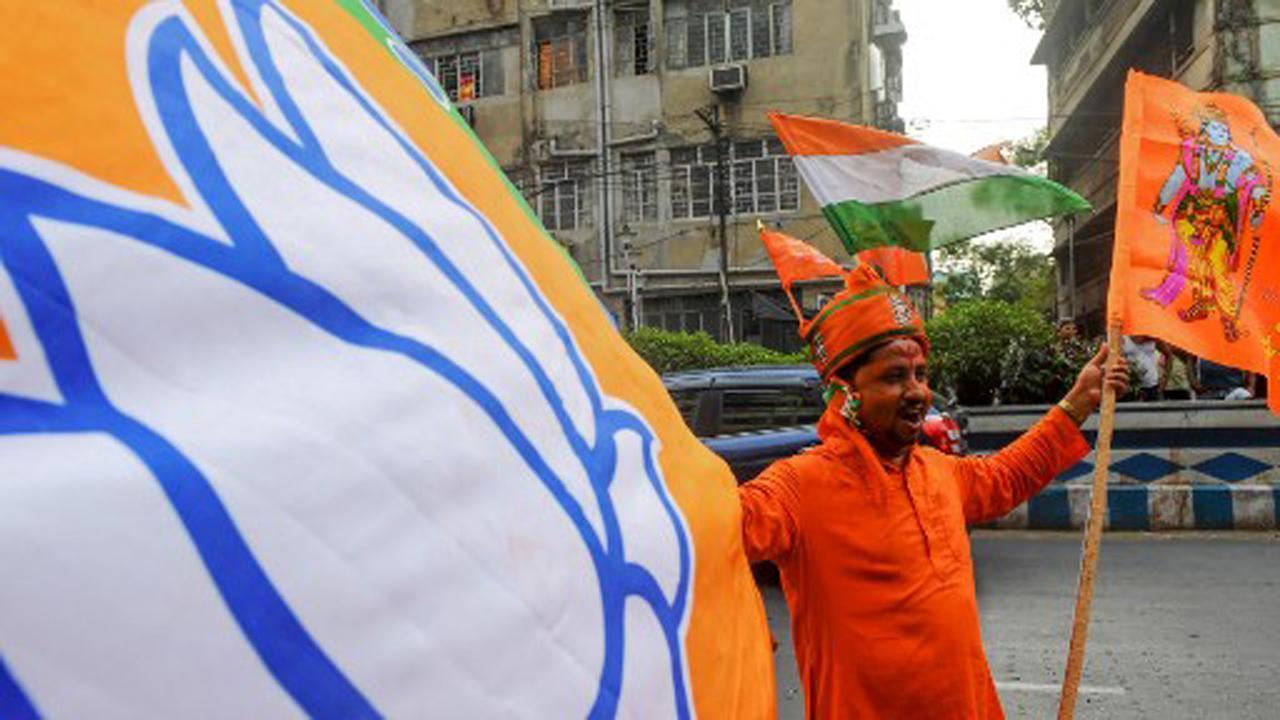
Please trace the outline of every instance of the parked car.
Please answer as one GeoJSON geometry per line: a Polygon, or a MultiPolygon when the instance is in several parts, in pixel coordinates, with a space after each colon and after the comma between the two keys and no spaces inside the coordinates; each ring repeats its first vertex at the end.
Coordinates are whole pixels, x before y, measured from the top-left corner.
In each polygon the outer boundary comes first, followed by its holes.
{"type": "MultiPolygon", "coordinates": [[[[751,480],[775,460],[792,455],[819,442],[815,426],[825,407],[822,395],[822,385],[814,366],[799,365],[734,367],[670,373],[662,377],[666,386],[688,425],[705,444],[728,462],[739,482],[751,480]]],[[[932,406],[927,413],[921,440],[951,454],[964,454],[967,450],[964,434],[965,417],[961,414],[952,415],[932,406]]]]}

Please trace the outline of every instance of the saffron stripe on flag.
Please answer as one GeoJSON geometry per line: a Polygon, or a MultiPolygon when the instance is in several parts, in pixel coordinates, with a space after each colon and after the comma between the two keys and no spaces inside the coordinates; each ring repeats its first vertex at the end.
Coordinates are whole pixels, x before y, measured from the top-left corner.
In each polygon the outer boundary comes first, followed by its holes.
{"type": "Polygon", "coordinates": [[[904,136],[869,127],[850,124],[828,119],[784,114],[774,112],[769,114],[769,118],[788,153],[794,156],[853,155],[877,152],[906,145],[920,145],[918,141],[904,136]]]}

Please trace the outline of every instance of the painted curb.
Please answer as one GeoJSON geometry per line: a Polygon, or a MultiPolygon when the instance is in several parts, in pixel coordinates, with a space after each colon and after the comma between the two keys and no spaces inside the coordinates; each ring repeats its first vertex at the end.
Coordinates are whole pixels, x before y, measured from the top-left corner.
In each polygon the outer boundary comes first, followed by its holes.
{"type": "MultiPolygon", "coordinates": [[[[1261,401],[1235,402],[1168,402],[1119,406],[1108,483],[1108,514],[1104,526],[1111,530],[1280,530],[1280,421],[1269,413],[1261,401]]],[[[1092,452],[1081,461],[1064,472],[1036,496],[991,526],[1000,528],[1035,529],[1080,529],[1087,519],[1095,457],[1092,452]]],[[[1048,407],[1024,406],[970,410],[970,446],[979,454],[994,452],[1009,443],[1047,411],[1048,407]]],[[[1096,416],[1082,428],[1091,446],[1096,440],[1096,416]]]]}

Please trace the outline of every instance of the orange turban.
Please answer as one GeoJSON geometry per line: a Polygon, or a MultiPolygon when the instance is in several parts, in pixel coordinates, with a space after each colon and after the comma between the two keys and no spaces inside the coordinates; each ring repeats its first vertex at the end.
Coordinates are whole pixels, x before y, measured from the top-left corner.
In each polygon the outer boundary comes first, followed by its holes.
{"type": "Polygon", "coordinates": [[[873,348],[896,338],[905,337],[917,340],[927,354],[929,348],[923,325],[909,299],[882,279],[869,265],[861,264],[847,272],[808,244],[784,234],[760,228],[760,234],[800,323],[799,334],[809,344],[812,360],[824,381],[829,381],[838,370],[873,348]],[[795,282],[825,276],[843,276],[845,287],[823,306],[814,318],[806,321],[792,293],[791,285],[795,282]]]}

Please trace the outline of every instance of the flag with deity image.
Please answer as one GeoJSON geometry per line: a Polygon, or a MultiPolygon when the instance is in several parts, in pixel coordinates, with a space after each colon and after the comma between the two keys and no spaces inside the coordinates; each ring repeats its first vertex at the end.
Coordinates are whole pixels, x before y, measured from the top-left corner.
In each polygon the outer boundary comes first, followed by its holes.
{"type": "Polygon", "coordinates": [[[730,470],[688,431],[658,378],[615,333],[591,290],[503,176],[416,57],[362,0],[222,0],[98,2],[64,1],[10,7],[0,35],[0,521],[0,717],[611,717],[772,716],[775,699],[764,611],[742,551],[737,490],[730,470]]]}
{"type": "Polygon", "coordinates": [[[1115,242],[1108,299],[1109,320],[1127,334],[1153,335],[1207,360],[1269,377],[1271,409],[1280,415],[1280,395],[1275,382],[1280,378],[1280,212],[1272,202],[1276,167],[1280,160],[1280,140],[1261,111],[1245,97],[1222,93],[1196,93],[1179,84],[1133,71],[1128,75],[1121,142],[1115,242]]]}

